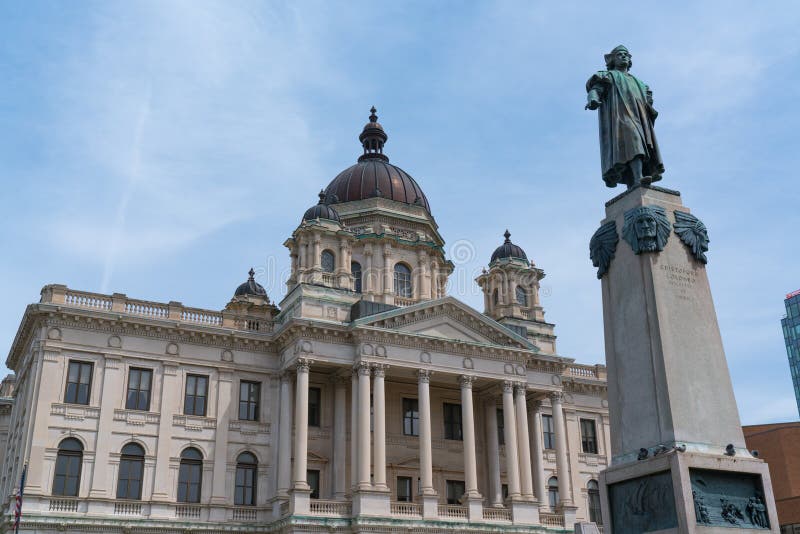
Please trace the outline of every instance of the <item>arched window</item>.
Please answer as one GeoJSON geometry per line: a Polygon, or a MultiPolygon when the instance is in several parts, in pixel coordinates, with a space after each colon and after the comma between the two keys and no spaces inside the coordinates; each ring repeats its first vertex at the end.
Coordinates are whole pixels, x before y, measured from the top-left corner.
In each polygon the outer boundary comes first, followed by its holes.
{"type": "Polygon", "coordinates": [[[139,445],[135,443],[129,443],[122,447],[117,486],[117,499],[130,499],[137,500],[141,499],[144,459],[144,449],[139,445]]]}
{"type": "Polygon", "coordinates": [[[353,261],[351,264],[351,272],[353,279],[353,288],[355,292],[362,293],[362,269],[360,263],[353,261]]]}
{"type": "Polygon", "coordinates": [[[555,509],[559,503],[559,495],[558,482],[557,477],[551,477],[548,481],[548,492],[549,504],[551,509],[555,509]]]}
{"type": "Polygon", "coordinates": [[[499,303],[499,293],[498,289],[494,289],[492,293],[492,300],[494,305],[497,306],[499,303]]]}
{"type": "Polygon", "coordinates": [[[257,460],[255,456],[248,452],[243,452],[238,456],[236,469],[234,505],[255,506],[256,504],[257,468],[257,460]]]}
{"type": "Polygon", "coordinates": [[[184,450],[181,454],[179,473],[177,502],[200,503],[202,480],[202,454],[196,449],[191,447],[184,450]]]}
{"type": "Polygon", "coordinates": [[[321,266],[323,271],[330,273],[334,272],[335,268],[335,258],[334,253],[329,250],[324,250],[321,254],[321,266]]]}
{"type": "Polygon", "coordinates": [[[590,521],[602,526],[602,520],[600,499],[599,486],[597,480],[591,480],[587,483],[588,503],[590,521]]]}
{"type": "Polygon", "coordinates": [[[523,287],[517,286],[515,292],[516,299],[518,304],[527,308],[528,304],[528,296],[527,292],[523,287]]]}
{"type": "Polygon", "coordinates": [[[72,438],[66,438],[59,443],[57,456],[53,484],[52,494],[62,496],[78,496],[80,480],[82,459],[83,447],[79,440],[72,438]]]}
{"type": "Polygon", "coordinates": [[[394,295],[410,299],[413,295],[413,290],[411,278],[411,271],[409,267],[402,263],[397,263],[394,268],[394,295]]]}

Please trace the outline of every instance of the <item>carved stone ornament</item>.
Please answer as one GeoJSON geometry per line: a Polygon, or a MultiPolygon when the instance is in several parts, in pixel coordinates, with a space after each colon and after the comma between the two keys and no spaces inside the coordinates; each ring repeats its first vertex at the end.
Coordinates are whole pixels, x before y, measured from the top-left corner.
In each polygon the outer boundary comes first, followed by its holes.
{"type": "Polygon", "coordinates": [[[178,355],[179,353],[179,348],[178,344],[171,342],[167,344],[166,349],[166,354],[173,355],[178,355]]]}
{"type": "Polygon", "coordinates": [[[463,367],[466,369],[474,369],[474,363],[472,359],[473,358],[467,357],[463,359],[463,367]]]}
{"type": "Polygon", "coordinates": [[[109,347],[114,348],[121,348],[122,344],[121,338],[117,335],[113,335],[109,337],[108,342],[107,342],[109,347]]]}
{"type": "Polygon", "coordinates": [[[233,361],[233,352],[227,349],[224,349],[221,353],[221,359],[222,361],[231,362],[233,361]]]}
{"type": "Polygon", "coordinates": [[[704,264],[708,262],[705,254],[708,250],[709,239],[707,229],[702,221],[688,212],[674,211],[675,221],[674,230],[681,240],[691,251],[696,260],[704,264]]]}
{"type": "Polygon", "coordinates": [[[418,381],[421,383],[429,383],[430,381],[430,377],[432,373],[430,370],[420,369],[421,370],[417,370],[418,381]]]}
{"type": "Polygon", "coordinates": [[[60,340],[62,336],[61,330],[59,328],[53,327],[48,330],[47,334],[47,338],[53,340],[60,340]]]}
{"type": "Polygon", "coordinates": [[[420,362],[425,363],[431,363],[431,357],[430,353],[426,352],[421,352],[420,355],[420,362]]]}
{"type": "Polygon", "coordinates": [[[474,376],[466,375],[461,375],[459,378],[459,382],[462,389],[471,389],[475,378],[474,376]]]}
{"type": "Polygon", "coordinates": [[[619,238],[616,228],[616,221],[609,221],[601,226],[594,234],[590,240],[589,246],[590,250],[590,258],[594,267],[598,267],[597,276],[598,280],[606,273],[614,256],[619,238]]]}
{"type": "Polygon", "coordinates": [[[624,214],[623,238],[628,242],[635,254],[640,254],[644,252],[658,252],[662,251],[667,242],[671,229],[671,224],[667,218],[663,207],[654,205],[635,207],[624,214]]]}

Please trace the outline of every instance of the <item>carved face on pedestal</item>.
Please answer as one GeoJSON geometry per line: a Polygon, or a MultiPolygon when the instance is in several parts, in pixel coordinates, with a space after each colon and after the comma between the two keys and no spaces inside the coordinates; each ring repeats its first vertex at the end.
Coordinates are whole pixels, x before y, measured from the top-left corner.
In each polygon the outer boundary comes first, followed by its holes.
{"type": "Polygon", "coordinates": [[[653,251],[657,249],[656,239],[657,237],[657,224],[655,218],[651,215],[646,213],[639,216],[634,222],[636,234],[642,251],[653,251]]]}
{"type": "Polygon", "coordinates": [[[671,225],[667,218],[663,207],[655,205],[648,205],[632,209],[625,213],[623,228],[623,237],[629,243],[635,254],[639,254],[643,252],[657,252],[663,250],[671,230],[671,225]]]}

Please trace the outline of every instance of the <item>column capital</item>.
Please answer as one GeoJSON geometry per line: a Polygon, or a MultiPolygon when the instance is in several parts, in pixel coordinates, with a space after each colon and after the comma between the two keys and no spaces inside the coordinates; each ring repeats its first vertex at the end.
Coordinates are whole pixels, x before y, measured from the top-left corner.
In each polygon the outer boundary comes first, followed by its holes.
{"type": "Polygon", "coordinates": [[[473,382],[475,381],[475,377],[470,375],[461,375],[459,378],[459,382],[462,389],[472,389],[473,382]]]}
{"type": "Polygon", "coordinates": [[[534,413],[538,413],[541,409],[542,405],[542,401],[539,399],[535,399],[537,400],[532,400],[529,404],[530,410],[534,412],[534,413]]]}
{"type": "Polygon", "coordinates": [[[298,374],[303,373],[309,373],[311,364],[312,364],[312,360],[305,358],[298,358],[296,361],[296,371],[298,374]]]}
{"type": "Polygon", "coordinates": [[[373,376],[382,378],[385,377],[385,373],[389,366],[385,364],[378,363],[376,364],[371,364],[372,372],[373,376]]]}
{"type": "Polygon", "coordinates": [[[432,371],[425,369],[419,369],[418,371],[417,369],[418,382],[421,383],[428,383],[430,382],[430,378],[432,374],[432,371]]]}
{"type": "Polygon", "coordinates": [[[504,393],[513,393],[514,388],[515,384],[513,381],[509,380],[504,380],[502,383],[502,388],[504,393]]]}
{"type": "Polygon", "coordinates": [[[564,393],[561,391],[554,391],[556,392],[551,392],[548,396],[552,404],[553,403],[562,403],[564,399],[564,393]]]}
{"type": "Polygon", "coordinates": [[[366,376],[370,376],[371,372],[370,368],[370,364],[367,362],[360,362],[356,364],[354,372],[359,375],[366,376]]]}
{"type": "Polygon", "coordinates": [[[514,386],[515,395],[524,397],[527,393],[527,384],[521,383],[516,383],[514,386]]]}

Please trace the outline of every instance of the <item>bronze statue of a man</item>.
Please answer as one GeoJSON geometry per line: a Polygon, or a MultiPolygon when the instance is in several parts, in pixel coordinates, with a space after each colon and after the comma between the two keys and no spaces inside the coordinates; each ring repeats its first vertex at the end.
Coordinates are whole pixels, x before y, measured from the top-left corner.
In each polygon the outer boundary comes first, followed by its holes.
{"type": "Polygon", "coordinates": [[[653,107],[652,93],[647,85],[628,72],[632,64],[630,52],[621,44],[605,55],[607,70],[598,72],[589,79],[586,86],[588,92],[586,109],[594,110],[599,108],[599,125],[603,179],[609,188],[624,183],[629,188],[659,180],[665,171],[654,132],[654,122],[658,114],[653,107]]]}

